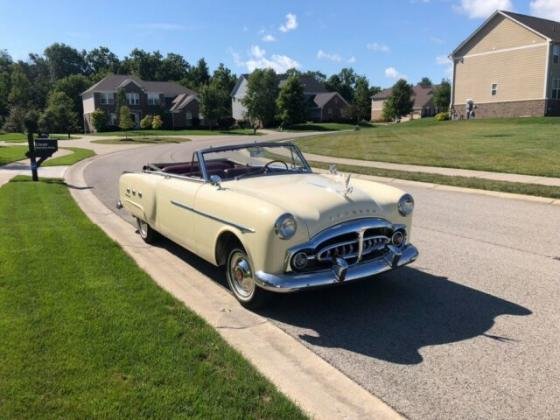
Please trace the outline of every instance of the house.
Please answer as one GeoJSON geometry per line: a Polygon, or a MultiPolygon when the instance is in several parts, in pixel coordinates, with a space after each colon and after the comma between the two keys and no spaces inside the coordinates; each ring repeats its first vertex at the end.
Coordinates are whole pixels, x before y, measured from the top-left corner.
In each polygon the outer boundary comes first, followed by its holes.
{"type": "MultiPolygon", "coordinates": [[[[408,120],[434,116],[438,111],[433,103],[433,89],[436,87],[423,87],[420,85],[413,86],[413,93],[411,97],[413,100],[413,109],[412,113],[404,117],[403,120],[408,120]]],[[[372,121],[383,121],[383,108],[385,101],[392,95],[392,88],[383,90],[372,97],[371,118],[372,121]]]]}
{"type": "MultiPolygon", "coordinates": [[[[309,114],[309,119],[316,122],[333,121],[339,121],[345,119],[346,110],[349,105],[347,101],[337,92],[329,92],[324,84],[312,76],[301,75],[299,79],[304,91],[304,95],[308,104],[309,114]]],[[[246,119],[246,108],[242,102],[246,95],[249,74],[242,74],[238,79],[231,93],[232,101],[232,117],[237,121],[242,121],[246,119]]],[[[281,88],[286,82],[288,76],[287,74],[278,75],[278,88],[281,88]]]]}
{"type": "Polygon", "coordinates": [[[512,117],[560,115],[560,23],[553,21],[506,11],[496,11],[450,54],[453,64],[453,78],[451,100],[451,108],[459,118],[466,118],[469,110],[474,111],[474,117],[512,117]]]}
{"type": "Polygon", "coordinates": [[[135,126],[139,127],[140,121],[145,115],[163,112],[167,116],[163,119],[170,128],[184,128],[196,125],[200,122],[201,117],[199,113],[200,106],[197,93],[175,82],[145,81],[131,75],[109,75],[98,82],[82,93],[84,127],[86,132],[95,132],[91,119],[91,114],[97,109],[103,109],[108,114],[108,126],[118,126],[117,92],[122,90],[126,97],[126,104],[129,108],[133,116],[135,126]]]}

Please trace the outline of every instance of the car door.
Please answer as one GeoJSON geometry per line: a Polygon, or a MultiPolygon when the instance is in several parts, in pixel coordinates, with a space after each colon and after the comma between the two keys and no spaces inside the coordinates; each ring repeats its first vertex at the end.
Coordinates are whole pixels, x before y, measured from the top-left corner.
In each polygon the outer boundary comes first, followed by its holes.
{"type": "Polygon", "coordinates": [[[193,227],[196,222],[197,214],[194,210],[196,196],[198,191],[204,183],[199,179],[182,178],[172,176],[166,176],[158,185],[156,211],[156,229],[169,238],[192,251],[196,253],[196,242],[193,235],[194,231],[193,227]]]}

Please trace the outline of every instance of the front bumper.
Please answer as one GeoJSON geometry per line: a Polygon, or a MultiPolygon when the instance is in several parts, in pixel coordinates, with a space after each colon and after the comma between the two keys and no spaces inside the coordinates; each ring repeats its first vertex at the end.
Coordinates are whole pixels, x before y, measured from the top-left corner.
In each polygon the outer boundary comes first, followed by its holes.
{"type": "Polygon", "coordinates": [[[390,247],[384,255],[373,260],[345,267],[334,263],[332,269],[308,273],[299,273],[271,274],[260,271],[256,272],[256,283],[262,288],[273,292],[284,293],[293,292],[304,289],[339,284],[361,279],[385,272],[414,262],[417,258],[419,254],[415,246],[409,244],[400,249],[390,247]]]}

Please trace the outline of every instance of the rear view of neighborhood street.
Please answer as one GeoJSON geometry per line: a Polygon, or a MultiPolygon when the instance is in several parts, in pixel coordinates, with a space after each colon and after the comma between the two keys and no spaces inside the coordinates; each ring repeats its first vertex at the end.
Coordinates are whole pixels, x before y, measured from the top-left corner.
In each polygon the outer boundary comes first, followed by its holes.
{"type": "Polygon", "coordinates": [[[249,0],[234,8],[220,0],[194,5],[171,1],[156,12],[148,2],[92,5],[62,0],[55,5],[0,0],[0,179],[0,403],[0,418],[141,418],[496,419],[557,418],[560,411],[560,107],[560,0],[533,0],[363,1],[270,4],[249,0]]]}

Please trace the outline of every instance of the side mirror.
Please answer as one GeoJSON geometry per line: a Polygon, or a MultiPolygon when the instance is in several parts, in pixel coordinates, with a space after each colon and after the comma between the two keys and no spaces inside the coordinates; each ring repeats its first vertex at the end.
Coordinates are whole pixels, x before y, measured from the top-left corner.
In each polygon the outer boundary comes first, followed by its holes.
{"type": "Polygon", "coordinates": [[[221,186],[221,182],[222,180],[220,176],[216,175],[211,175],[210,177],[210,181],[211,185],[219,187],[218,188],[218,189],[222,189],[221,186]]]}

